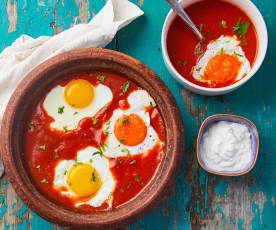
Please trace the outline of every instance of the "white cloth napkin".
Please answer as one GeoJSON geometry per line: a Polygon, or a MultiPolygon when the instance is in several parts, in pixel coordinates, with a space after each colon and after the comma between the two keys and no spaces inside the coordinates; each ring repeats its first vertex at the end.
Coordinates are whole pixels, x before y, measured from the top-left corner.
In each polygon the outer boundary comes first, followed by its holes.
{"type": "MultiPolygon", "coordinates": [[[[80,48],[99,47],[105,47],[114,37],[117,31],[131,22],[139,16],[143,15],[143,11],[138,7],[127,0],[109,0],[100,12],[87,24],[79,24],[52,37],[42,36],[35,39],[27,35],[23,35],[16,40],[11,46],[4,49],[0,56],[0,121],[2,120],[3,114],[10,97],[20,81],[35,67],[47,59],[63,52],[80,48]]],[[[0,177],[3,172],[0,160],[0,177]]]]}

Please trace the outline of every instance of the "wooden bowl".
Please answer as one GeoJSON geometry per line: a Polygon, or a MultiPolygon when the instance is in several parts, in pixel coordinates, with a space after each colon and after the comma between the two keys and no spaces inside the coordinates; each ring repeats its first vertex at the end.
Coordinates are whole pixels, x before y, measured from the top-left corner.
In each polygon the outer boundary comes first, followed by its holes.
{"type": "Polygon", "coordinates": [[[184,129],[180,112],[175,100],[169,90],[160,78],[144,64],[128,56],[118,52],[104,49],[94,48],[77,50],[64,53],[50,59],[41,64],[28,74],[19,85],[11,97],[3,118],[1,130],[1,149],[2,157],[6,172],[10,182],[21,199],[36,213],[47,220],[63,227],[81,229],[114,229],[129,224],[145,215],[151,210],[159,204],[166,193],[174,183],[179,170],[183,152],[184,152],[184,129]],[[65,79],[71,75],[77,73],[93,71],[94,70],[106,70],[115,72],[126,77],[148,91],[154,99],[159,108],[165,124],[166,134],[165,156],[155,176],[135,198],[127,203],[111,211],[93,213],[87,214],[75,212],[67,209],[53,202],[43,195],[37,187],[33,184],[29,174],[26,169],[24,161],[23,146],[23,136],[29,108],[35,105],[57,81],[65,79]]]}

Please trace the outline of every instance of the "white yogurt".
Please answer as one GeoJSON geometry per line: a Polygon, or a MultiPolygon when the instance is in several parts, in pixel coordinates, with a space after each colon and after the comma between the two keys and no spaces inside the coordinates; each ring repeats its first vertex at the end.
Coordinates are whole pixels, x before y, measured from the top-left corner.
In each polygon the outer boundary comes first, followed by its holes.
{"type": "Polygon", "coordinates": [[[249,129],[245,125],[237,123],[225,121],[220,121],[210,126],[208,130],[204,133],[201,148],[201,158],[203,162],[209,169],[220,172],[226,172],[243,171],[248,167],[252,160],[252,151],[250,135],[251,136],[249,129]]]}

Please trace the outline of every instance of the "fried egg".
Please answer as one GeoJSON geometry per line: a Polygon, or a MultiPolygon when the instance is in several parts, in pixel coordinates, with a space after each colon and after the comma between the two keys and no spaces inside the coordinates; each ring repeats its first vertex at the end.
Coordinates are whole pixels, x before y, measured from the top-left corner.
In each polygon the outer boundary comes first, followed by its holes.
{"type": "Polygon", "coordinates": [[[59,85],[51,90],[45,99],[43,103],[43,107],[50,117],[51,116],[54,120],[50,125],[51,128],[62,131],[67,130],[72,130],[77,128],[79,121],[83,118],[88,117],[92,117],[103,107],[107,104],[112,101],[113,96],[112,92],[109,87],[102,84],[98,84],[97,86],[93,86],[89,81],[82,79],[76,79],[71,81],[64,87],[59,85]]]}
{"type": "Polygon", "coordinates": [[[244,77],[250,70],[251,68],[250,64],[245,55],[241,46],[239,46],[240,42],[236,36],[227,36],[221,35],[216,41],[212,41],[208,44],[207,49],[204,54],[199,60],[196,65],[193,69],[193,76],[196,80],[210,84],[214,84],[227,82],[232,81],[237,81],[244,77]]]}
{"type": "Polygon", "coordinates": [[[106,201],[109,207],[113,206],[112,205],[113,196],[112,194],[115,187],[116,183],[111,172],[109,168],[109,161],[105,157],[100,154],[96,148],[92,147],[88,147],[78,152],[76,160],[63,160],[59,162],[55,169],[54,181],[53,185],[55,190],[59,191],[65,196],[69,197],[74,203],[75,207],[85,204],[95,207],[100,207],[106,201]]]}
{"type": "Polygon", "coordinates": [[[149,113],[146,109],[146,107],[152,106],[156,105],[154,101],[146,90],[136,90],[129,95],[127,99],[129,104],[129,109],[125,110],[121,109],[115,109],[110,120],[104,124],[104,128],[103,129],[107,137],[104,145],[104,149],[103,154],[109,157],[114,157],[125,156],[129,154],[134,155],[138,154],[145,153],[153,147],[159,140],[158,135],[154,129],[150,124],[150,117],[149,113]]]}

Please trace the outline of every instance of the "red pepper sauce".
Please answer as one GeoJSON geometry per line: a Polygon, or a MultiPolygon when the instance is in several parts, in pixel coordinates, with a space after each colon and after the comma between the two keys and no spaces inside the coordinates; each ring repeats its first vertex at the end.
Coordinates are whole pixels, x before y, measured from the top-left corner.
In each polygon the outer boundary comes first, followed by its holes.
{"type": "MultiPolygon", "coordinates": [[[[39,189],[48,197],[55,202],[60,204],[67,208],[84,212],[104,211],[110,209],[105,202],[101,207],[95,208],[88,205],[83,205],[77,208],[74,206],[73,201],[53,188],[55,168],[60,161],[65,160],[72,160],[76,158],[77,152],[89,146],[93,146],[98,148],[100,144],[104,142],[106,138],[102,130],[102,125],[111,118],[114,110],[119,108],[126,109],[129,107],[127,100],[128,95],[134,91],[140,89],[134,82],[129,81],[130,85],[126,93],[122,93],[122,87],[128,80],[114,73],[108,72],[92,72],[72,76],[66,81],[59,83],[64,87],[70,80],[79,78],[87,80],[93,85],[103,84],[109,87],[113,94],[113,99],[111,103],[104,107],[94,116],[97,120],[97,124],[93,124],[93,118],[84,118],[79,121],[77,130],[70,130],[65,133],[61,131],[54,131],[50,129],[50,124],[53,120],[44,109],[42,105],[46,96],[30,111],[29,120],[29,124],[34,125],[34,129],[26,126],[25,138],[24,142],[25,148],[26,163],[30,176],[39,189]],[[103,83],[97,79],[102,75],[105,77],[103,83]],[[39,147],[45,145],[45,151],[39,147]],[[58,153],[58,156],[54,153],[58,153]]],[[[113,195],[113,209],[135,197],[151,179],[154,175],[163,157],[163,146],[157,144],[146,154],[116,158],[109,158],[110,165],[110,169],[116,182],[116,186],[113,195]]],[[[157,107],[150,107],[146,109],[150,112],[151,124],[157,133],[161,142],[165,142],[165,129],[163,121],[157,107]]]]}
{"type": "MultiPolygon", "coordinates": [[[[222,35],[229,36],[235,36],[242,41],[240,44],[252,68],[256,57],[257,51],[257,39],[256,30],[252,22],[245,12],[230,3],[219,0],[204,0],[193,4],[185,8],[186,11],[198,28],[202,28],[202,34],[206,37],[206,41],[202,45],[201,49],[204,53],[209,42],[218,38],[222,35]],[[247,34],[243,38],[237,33],[235,32],[233,28],[237,23],[240,18],[242,22],[249,22],[250,24],[247,34]],[[220,23],[225,20],[227,28],[224,28],[220,23]]],[[[196,55],[196,51],[199,44],[199,40],[189,27],[185,24],[181,18],[177,16],[173,21],[169,29],[167,36],[167,48],[169,57],[173,65],[180,75],[189,81],[200,86],[218,88],[227,86],[233,84],[235,81],[220,83],[221,84],[211,85],[195,80],[192,75],[192,70],[201,56],[205,53],[196,55]]]]}

